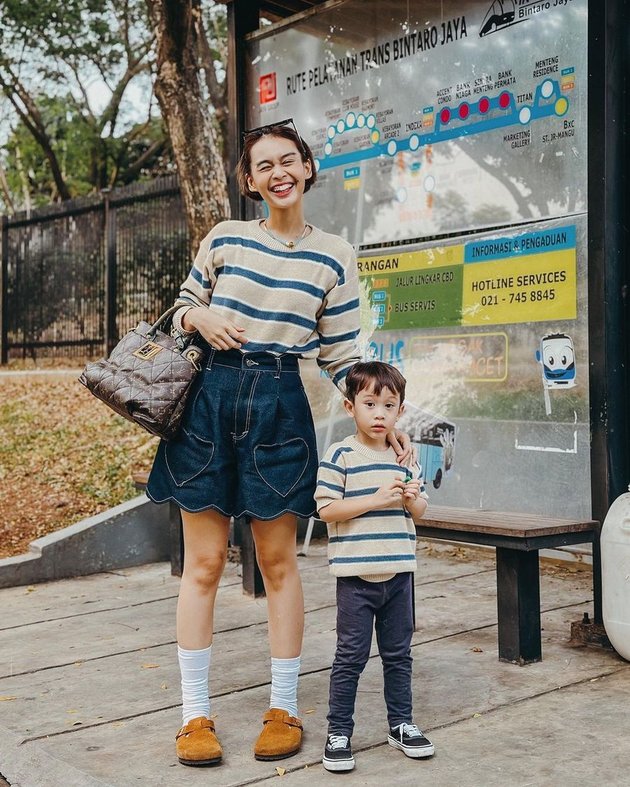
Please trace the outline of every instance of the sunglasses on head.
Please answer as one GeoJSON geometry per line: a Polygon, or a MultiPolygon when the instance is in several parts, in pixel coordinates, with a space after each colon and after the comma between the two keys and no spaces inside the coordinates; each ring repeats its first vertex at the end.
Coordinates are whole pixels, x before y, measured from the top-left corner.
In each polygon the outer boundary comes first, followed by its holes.
{"type": "Polygon", "coordinates": [[[298,138],[300,147],[304,155],[306,156],[306,151],[301,137],[292,118],[288,118],[283,120],[275,122],[244,131],[242,133],[242,139],[245,140],[249,137],[252,136],[259,138],[269,134],[273,134],[276,129],[286,126],[290,126],[293,130],[298,138]]]}

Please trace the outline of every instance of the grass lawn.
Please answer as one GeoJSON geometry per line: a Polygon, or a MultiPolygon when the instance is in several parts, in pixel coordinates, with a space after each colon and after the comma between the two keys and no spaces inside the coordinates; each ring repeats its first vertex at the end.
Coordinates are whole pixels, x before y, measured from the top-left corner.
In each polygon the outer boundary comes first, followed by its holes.
{"type": "Polygon", "coordinates": [[[113,413],[76,382],[80,369],[69,371],[52,369],[46,373],[30,372],[17,374],[0,372],[0,558],[26,552],[30,541],[107,509],[137,495],[131,479],[132,469],[149,469],[158,441],[147,433],[113,413]]]}

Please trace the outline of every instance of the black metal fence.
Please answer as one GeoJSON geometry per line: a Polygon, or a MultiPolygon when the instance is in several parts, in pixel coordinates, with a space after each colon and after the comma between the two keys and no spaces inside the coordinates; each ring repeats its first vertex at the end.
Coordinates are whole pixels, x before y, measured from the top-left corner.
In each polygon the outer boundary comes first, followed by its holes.
{"type": "Polygon", "coordinates": [[[11,358],[53,356],[76,357],[107,353],[121,335],[142,319],[151,319],[172,302],[189,270],[191,261],[189,237],[176,176],[168,176],[151,182],[114,190],[96,197],[80,199],[1,219],[1,305],[0,362],[5,363],[11,358]]]}

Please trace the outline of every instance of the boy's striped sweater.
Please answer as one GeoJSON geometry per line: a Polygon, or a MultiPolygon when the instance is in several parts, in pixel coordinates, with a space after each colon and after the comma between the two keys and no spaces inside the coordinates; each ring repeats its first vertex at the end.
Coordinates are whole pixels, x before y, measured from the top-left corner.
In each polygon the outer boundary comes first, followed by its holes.
{"type": "MultiPolygon", "coordinates": [[[[328,523],[328,553],[330,570],[333,575],[366,577],[387,575],[416,570],[416,532],[411,514],[399,503],[388,508],[369,511],[348,521],[328,523]]],[[[318,510],[335,500],[372,495],[380,487],[398,478],[405,479],[405,469],[397,464],[395,451],[390,447],[384,452],[372,450],[361,443],[353,436],[330,446],[320,464],[315,498],[318,510]]],[[[421,470],[418,466],[412,476],[421,477],[421,470]]],[[[421,484],[421,495],[427,499],[425,488],[421,484]]]]}
{"type": "MultiPolygon", "coordinates": [[[[357,343],[359,327],[358,271],[354,249],[341,238],[313,227],[311,233],[291,250],[263,230],[259,220],[247,221],[225,221],[215,226],[202,242],[190,273],[183,285],[176,302],[188,306],[207,306],[212,300],[212,307],[243,329],[249,341],[242,346],[243,351],[265,351],[294,354],[303,358],[314,358],[342,391],[344,378],[351,366],[360,359],[357,343]]],[[[181,330],[181,319],[187,308],[175,313],[174,326],[181,330]]]]}

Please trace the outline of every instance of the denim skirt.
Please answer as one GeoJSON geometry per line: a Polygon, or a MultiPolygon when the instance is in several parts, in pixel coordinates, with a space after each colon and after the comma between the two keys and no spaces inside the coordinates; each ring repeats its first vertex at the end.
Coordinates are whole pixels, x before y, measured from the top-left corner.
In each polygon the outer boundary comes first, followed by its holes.
{"type": "Polygon", "coordinates": [[[309,404],[300,377],[297,357],[290,355],[276,355],[264,352],[220,351],[211,349],[206,367],[195,379],[179,433],[174,439],[160,442],[147,487],[147,494],[156,503],[172,501],[189,513],[213,508],[227,516],[249,516],[256,519],[270,520],[288,512],[307,518],[315,513],[314,495],[318,465],[314,425],[309,404]]]}

